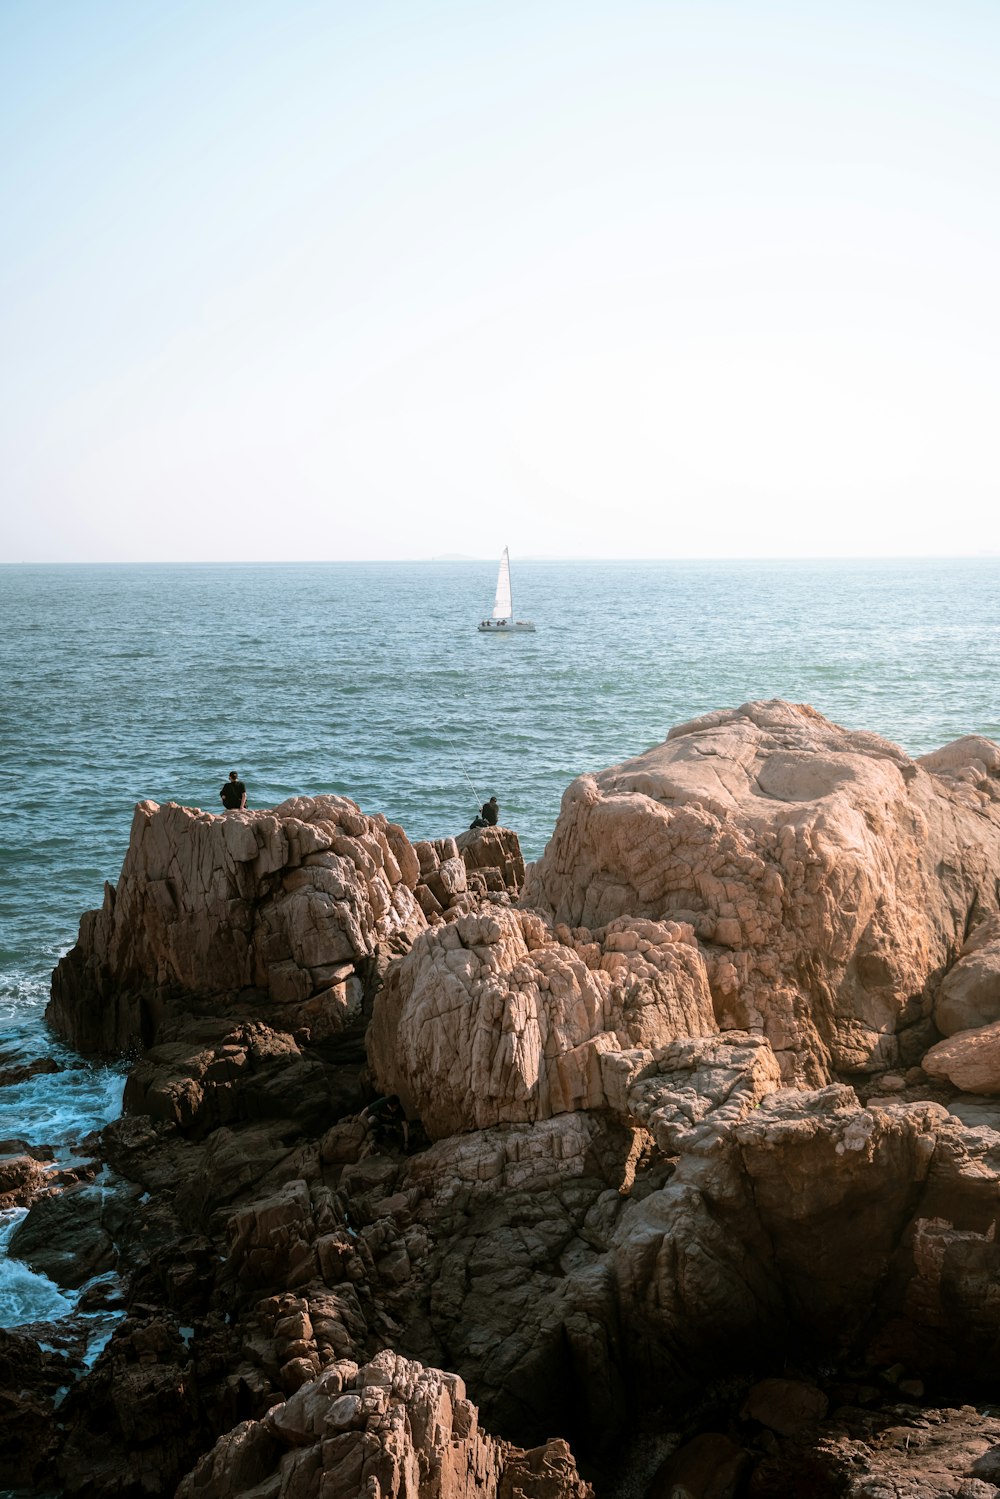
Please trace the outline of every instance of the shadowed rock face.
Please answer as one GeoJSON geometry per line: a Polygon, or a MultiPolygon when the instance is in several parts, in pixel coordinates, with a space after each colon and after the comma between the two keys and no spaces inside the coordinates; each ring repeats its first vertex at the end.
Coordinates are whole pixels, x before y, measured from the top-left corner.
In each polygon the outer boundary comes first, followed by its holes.
{"type": "Polygon", "coordinates": [[[576,780],[566,792],[553,838],[525,882],[524,902],[567,924],[597,927],[624,915],[691,922],[704,948],[719,1026],[759,1031],[769,1039],[787,1079],[822,1085],[836,1072],[859,1073],[917,1061],[929,1043],[926,1022],[936,983],[957,954],[972,921],[997,912],[997,870],[1000,866],[1000,773],[987,741],[969,739],[914,763],[896,746],[871,734],[845,731],[806,707],[771,701],[714,713],[672,730],[666,742],[629,762],[576,780]]]}
{"type": "MultiPolygon", "coordinates": [[[[964,1021],[989,1005],[1000,861],[996,756],[985,740],[962,741],[917,764],[876,736],[846,733],[807,709],[776,702],[708,716],[634,762],[573,783],[549,847],[512,908],[521,877],[515,834],[501,828],[410,847],[401,831],[333,797],[229,818],[140,806],[123,878],[56,975],[53,1018],[95,1044],[146,1039],[127,1086],[127,1115],[103,1134],[103,1156],[137,1187],[113,1239],[130,1277],[128,1320],[64,1406],[53,1471],[67,1493],[124,1494],[132,1481],[194,1499],[252,1496],[578,1499],[586,1492],[568,1448],[606,1490],[621,1479],[622,1447],[636,1428],[673,1432],[722,1377],[729,1388],[729,1423],[682,1447],[651,1488],[747,1484],[747,1495],[869,1493],[983,1495],[995,1425],[951,1412],[885,1416],[862,1409],[934,1380],[956,1387],[992,1375],[999,1338],[1000,1109],[932,1079],[935,1001],[964,1021]],[[367,1061],[375,1086],[400,1095],[412,1120],[409,1144],[358,1116],[367,1061]],[[903,1424],[939,1490],[911,1487],[903,1424]]],[[[26,1242],[42,1243],[53,1207],[26,1219],[26,1242]]],[[[954,1037],[983,1060],[977,1031],[959,1023],[954,1037]]]]}

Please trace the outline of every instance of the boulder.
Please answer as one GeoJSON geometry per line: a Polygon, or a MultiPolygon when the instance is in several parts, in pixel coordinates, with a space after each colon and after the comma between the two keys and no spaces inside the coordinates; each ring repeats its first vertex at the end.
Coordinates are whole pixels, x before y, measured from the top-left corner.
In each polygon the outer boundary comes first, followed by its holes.
{"type": "Polygon", "coordinates": [[[41,1161],[28,1154],[0,1154],[0,1211],[6,1211],[16,1207],[24,1206],[46,1186],[56,1169],[53,1165],[41,1161]]]}
{"type": "Polygon", "coordinates": [[[921,1064],[925,1072],[932,1077],[945,1079],[963,1092],[990,1096],[1000,1094],[1000,1020],[990,1024],[957,1033],[933,1046],[925,1055],[921,1064]]]}
{"type": "Polygon", "coordinates": [[[998,912],[995,870],[1000,864],[1000,748],[983,740],[914,762],[900,748],[870,733],[846,731],[807,707],[773,700],[711,714],[673,729],[664,743],[625,763],[575,780],[565,793],[558,823],[543,856],[529,871],[521,901],[570,926],[600,927],[623,916],[691,922],[705,953],[719,1027],[760,1032],[769,1039],[787,1080],[822,1086],[835,1074],[878,1071],[919,1060],[921,1031],[938,979],[957,955],[973,911],[983,919],[998,912]]]}
{"type": "Polygon", "coordinates": [[[881,1287],[932,1164],[940,1133],[951,1127],[946,1111],[937,1104],[895,1104],[864,1110],[849,1087],[835,1086],[809,1093],[774,1092],[733,1128],[741,1169],[751,1189],[756,1216],[773,1250],[773,1270],[794,1319],[832,1351],[847,1347],[881,1287]]]}
{"type": "Polygon", "coordinates": [[[40,1346],[35,1339],[19,1331],[0,1328],[0,1476],[6,1485],[34,1492],[41,1479],[48,1454],[57,1439],[53,1403],[60,1386],[65,1387],[72,1377],[68,1362],[62,1354],[40,1346]]]}
{"type": "Polygon", "coordinates": [[[25,1260],[34,1271],[47,1275],[61,1287],[77,1288],[92,1276],[113,1268],[116,1262],[113,1234],[126,1206],[113,1196],[109,1199],[100,1188],[78,1184],[59,1194],[38,1198],[11,1237],[7,1248],[10,1255],[25,1260]]]}
{"type": "Polygon", "coordinates": [[[380,815],[368,817],[345,797],[296,797],[269,811],[240,811],[214,815],[172,804],[140,803],[135,810],[129,847],[117,887],[106,886],[103,908],[83,916],[78,944],[56,967],[48,1016],[56,1028],[82,1051],[113,1051],[152,1040],[165,998],[235,996],[245,990],[264,997],[284,1029],[319,1026],[321,1035],[335,1034],[358,1016],[361,992],[349,982],[355,967],[384,949],[405,948],[427,922],[414,895],[420,863],[401,830],[380,815]]]}
{"type": "Polygon", "coordinates": [[[149,1316],[148,1309],[143,1317],[131,1317],[116,1328],[90,1379],[73,1388],[60,1410],[61,1440],[56,1463],[60,1495],[171,1494],[180,1475],[189,1467],[202,1442],[198,1391],[192,1360],[182,1332],[170,1316],[149,1316]]]}
{"type": "Polygon", "coordinates": [[[1000,918],[994,917],[978,925],[964,944],[957,962],[944,977],[934,1003],[934,1023],[945,1038],[962,1031],[983,1027],[1000,1020],[1000,918]]]}
{"type": "Polygon", "coordinates": [[[646,1494],[646,1499],[735,1499],[744,1492],[745,1480],[754,1462],[750,1453],[720,1432],[704,1432],[682,1445],[658,1469],[646,1494]]]}
{"type": "Polygon", "coordinates": [[[183,1131],[200,1135],[241,1121],[296,1118],[307,1128],[319,1131],[338,1113],[361,1107],[362,1099],[356,1080],[351,1087],[338,1087],[339,1074],[302,1050],[293,1037],[257,1022],[232,1027],[192,1022],[184,1028],[184,1038],[150,1047],[128,1076],[123,1103],[124,1110],[175,1123],[183,1131]]]}
{"type": "MultiPolygon", "coordinates": [[[[762,1037],[731,1032],[719,1037],[675,1042],[656,1051],[652,1059],[630,1078],[625,1097],[625,1108],[629,1117],[649,1130],[664,1155],[712,1153],[730,1139],[734,1127],[781,1087],[780,1071],[771,1048],[762,1037]]],[[[619,1058],[609,1054],[603,1060],[608,1069],[628,1062],[630,1053],[619,1058]]]]}
{"type": "Polygon", "coordinates": [[[432,1138],[504,1122],[539,1120],[581,1108],[601,1108],[607,1103],[601,1060],[606,1052],[662,1046],[678,1037],[697,1036],[716,1030],[704,963],[688,926],[624,918],[597,933],[581,929],[555,932],[533,913],[498,909],[463,917],[423,934],[408,954],[393,966],[376,1001],[368,1039],[369,1063],[382,1091],[399,1095],[409,1113],[417,1115],[432,1138]]]}
{"type": "Polygon", "coordinates": [[[830,1404],[826,1395],[814,1385],[802,1381],[783,1378],[771,1378],[759,1382],[750,1389],[742,1407],[741,1416],[757,1422],[782,1436],[790,1436],[816,1426],[826,1414],[830,1404]]]}

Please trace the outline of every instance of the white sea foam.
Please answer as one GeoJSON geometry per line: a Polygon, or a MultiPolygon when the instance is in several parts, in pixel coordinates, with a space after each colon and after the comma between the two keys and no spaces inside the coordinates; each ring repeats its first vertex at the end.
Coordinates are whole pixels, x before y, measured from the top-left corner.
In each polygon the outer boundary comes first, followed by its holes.
{"type": "Polygon", "coordinates": [[[37,1274],[19,1259],[9,1257],[7,1252],[8,1242],[18,1224],[26,1215],[26,1209],[18,1209],[0,1214],[0,1327],[12,1328],[27,1322],[51,1321],[65,1316],[72,1311],[75,1303],[44,1275],[37,1274]]]}
{"type": "Polygon", "coordinates": [[[65,1148],[120,1115],[124,1081],[122,1068],[78,1064],[66,1070],[51,1074],[40,1074],[23,1083],[0,1089],[0,1138],[20,1138],[34,1144],[65,1148]]]}

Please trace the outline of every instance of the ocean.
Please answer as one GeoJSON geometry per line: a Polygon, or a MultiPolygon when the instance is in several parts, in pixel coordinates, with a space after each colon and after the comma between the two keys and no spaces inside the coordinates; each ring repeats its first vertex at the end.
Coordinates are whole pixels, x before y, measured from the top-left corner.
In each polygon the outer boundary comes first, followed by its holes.
{"type": "MultiPolygon", "coordinates": [[[[709,710],[776,696],[807,703],[845,726],[877,731],[916,756],[968,732],[999,738],[1000,559],[873,561],[518,562],[512,564],[515,611],[536,622],[536,634],[486,638],[474,626],[491,608],[497,563],[47,566],[0,566],[0,1068],[46,1053],[74,1065],[80,1061],[47,1034],[43,1017],[52,967],[75,940],[80,913],[101,903],[104,880],[116,880],[126,848],[134,803],[144,797],[220,810],[219,788],[231,768],[247,783],[249,807],[267,807],[295,793],[339,792],[400,822],[413,839],[458,833],[489,794],[498,795],[502,822],[518,830],[527,859],[540,855],[572,777],[624,759],[663,739],[671,726],[709,710]]],[[[68,1154],[73,1142],[120,1111],[122,1068],[90,1063],[0,1089],[0,1140],[21,1139],[68,1154]]],[[[62,1314],[70,1304],[51,1284],[1,1255],[17,1216],[0,1214],[0,1327],[62,1314]]]]}

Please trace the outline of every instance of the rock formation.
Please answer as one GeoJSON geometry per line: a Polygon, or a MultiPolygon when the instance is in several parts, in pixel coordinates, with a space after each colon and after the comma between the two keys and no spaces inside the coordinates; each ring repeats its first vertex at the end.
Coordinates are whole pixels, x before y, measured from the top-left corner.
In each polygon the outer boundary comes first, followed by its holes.
{"type": "Polygon", "coordinates": [[[176,999],[185,1015],[193,1002],[260,1018],[318,1043],[336,1036],[360,1018],[367,971],[373,961],[407,949],[417,933],[443,913],[471,909],[468,883],[500,900],[517,893],[524,868],[512,833],[499,827],[463,837],[463,855],[452,838],[414,848],[401,828],[380,815],[368,817],[344,796],[296,797],[269,811],[237,811],[219,815],[145,801],[136,806],[129,847],[117,887],[106,886],[103,907],[83,917],[78,944],[55,971],[49,1019],[79,1050],[113,1052],[152,1042],[176,999]]]}
{"type": "Polygon", "coordinates": [[[180,1485],[176,1499],[265,1499],[279,1492],[302,1499],[352,1499],[363,1494],[375,1499],[403,1496],[409,1499],[590,1499],[593,1490],[579,1479],[567,1445],[556,1440],[528,1453],[480,1432],[476,1408],[467,1399],[463,1382],[457,1376],[423,1368],[386,1350],[362,1368],[349,1361],[336,1362],[257,1422],[247,1422],[227,1434],[180,1485]]]}
{"type": "Polygon", "coordinates": [[[704,964],[689,926],[623,919],[610,925],[597,939],[586,929],[552,931],[532,912],[498,910],[484,915],[469,915],[421,936],[405,959],[394,967],[379,998],[368,1044],[373,1070],[382,1089],[398,1094],[433,1137],[504,1122],[529,1121],[580,1108],[597,1109],[606,1103],[601,1061],[606,1052],[661,1046],[681,1036],[699,1036],[716,1029],[704,964]]]}
{"type": "MultiPolygon", "coordinates": [[[[916,762],[876,735],[846,732],[804,707],[772,702],[705,716],[636,760],[572,783],[545,856],[525,874],[514,834],[493,828],[411,846],[402,830],[340,798],[297,799],[267,813],[207,814],[141,803],[121,879],[55,974],[51,1019],[81,1047],[135,1047],[123,1118],[102,1133],[101,1156],[129,1184],[115,1211],[95,1217],[86,1187],[41,1199],[18,1232],[69,1284],[89,1267],[58,1264],[77,1219],[98,1266],[117,1256],[128,1312],[91,1374],[72,1383],[43,1456],[17,1448],[18,1469],[69,1494],[227,1496],[567,1499],[589,1491],[680,1495],[985,1495],[1000,1491],[996,1422],[961,1402],[989,1384],[1000,1337],[1000,1103],[991,1103],[1000,849],[1000,747],[969,738],[916,762]],[[399,1096],[408,1123],[363,1107],[377,1091],[399,1096]]],[[[30,1430],[51,1405],[51,1372],[38,1364],[30,1430]]],[[[13,1187],[35,1168],[11,1163],[13,1187]]]]}
{"type": "Polygon", "coordinates": [[[571,926],[600,927],[624,915],[691,923],[704,947],[719,1028],[754,1030],[768,1037],[787,1080],[823,1085],[836,1073],[856,1074],[916,1063],[927,1048],[929,1011],[934,991],[976,922],[997,913],[1000,858],[1000,770],[990,742],[969,738],[917,762],[874,734],[845,731],[807,708],[776,701],[712,714],[673,729],[665,743],[622,765],[577,779],[567,790],[553,838],[527,880],[524,902],[571,926]]]}

